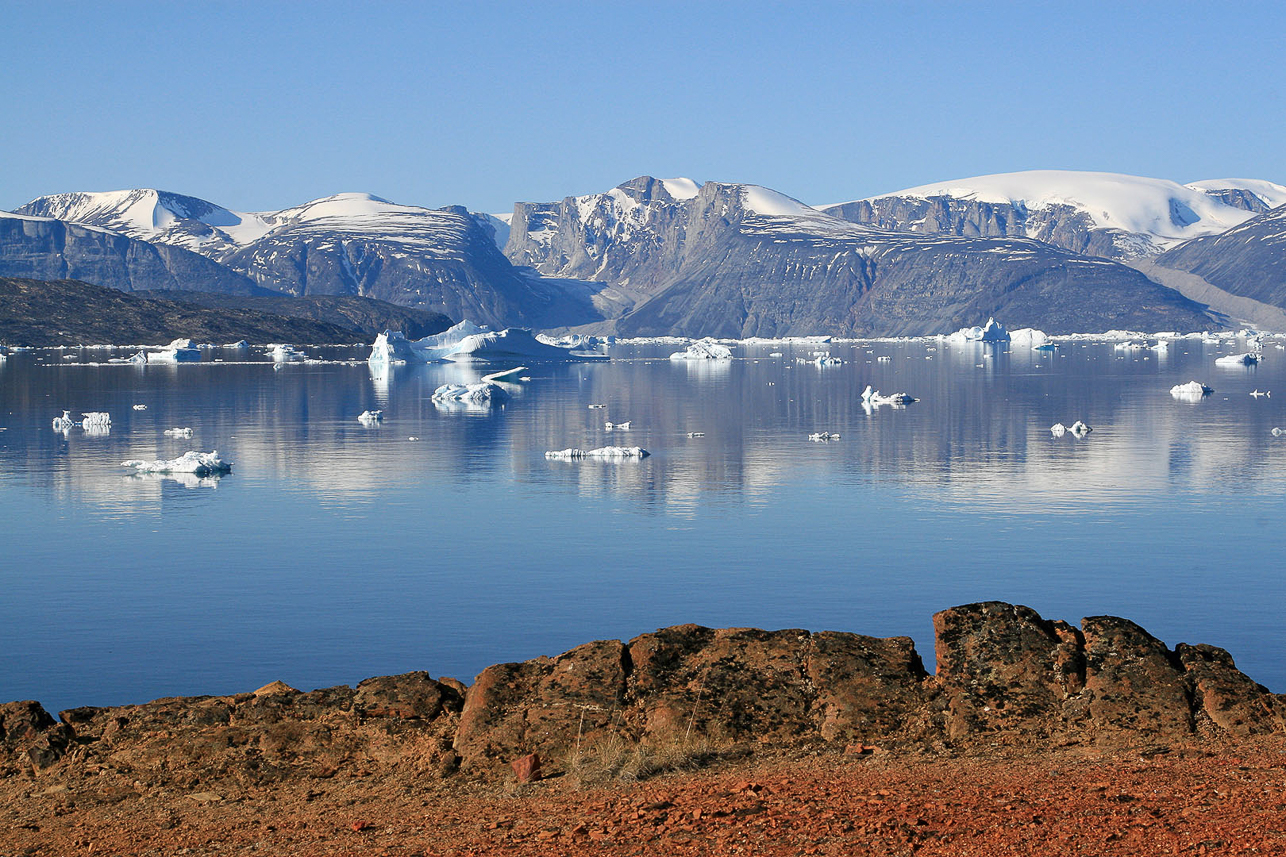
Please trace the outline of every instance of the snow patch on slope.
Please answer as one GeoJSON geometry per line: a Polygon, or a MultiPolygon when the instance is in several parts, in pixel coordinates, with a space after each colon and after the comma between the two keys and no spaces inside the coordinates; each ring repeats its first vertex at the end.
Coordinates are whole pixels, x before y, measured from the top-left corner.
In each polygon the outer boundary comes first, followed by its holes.
{"type": "Polygon", "coordinates": [[[1227,179],[1204,180],[1187,184],[1187,187],[1200,191],[1214,191],[1226,189],[1237,189],[1247,191],[1259,197],[1270,209],[1286,204],[1286,186],[1263,180],[1230,178],[1227,179]]]}

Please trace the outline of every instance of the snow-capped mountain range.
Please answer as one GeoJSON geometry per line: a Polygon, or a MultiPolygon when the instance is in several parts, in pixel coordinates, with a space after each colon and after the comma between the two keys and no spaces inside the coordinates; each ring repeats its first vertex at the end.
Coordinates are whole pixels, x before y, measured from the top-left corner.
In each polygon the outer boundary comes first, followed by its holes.
{"type": "MultiPolygon", "coordinates": [[[[150,189],[46,195],[0,218],[0,275],[84,279],[126,290],[172,288],[241,293],[364,295],[495,325],[576,326],[627,333],[747,336],[817,333],[878,335],[939,332],[999,314],[1012,324],[1066,331],[1121,327],[1193,328],[1210,322],[1202,307],[1119,261],[1153,272],[1169,264],[1191,276],[1222,269],[1216,259],[1238,255],[1242,268],[1282,280],[1280,260],[1286,227],[1274,210],[1286,204],[1286,187],[1264,180],[1228,179],[1187,183],[1104,173],[1032,171],[941,182],[837,205],[812,207],[777,191],[754,185],[640,177],[609,190],[546,203],[516,203],[512,215],[482,215],[457,206],[433,209],[395,203],[367,194],[338,194],[274,212],[243,212],[190,196],[150,189]]],[[[1286,284],[1261,284],[1250,298],[1280,307],[1286,304],[1286,284]]],[[[1236,277],[1220,275],[1218,289],[1237,294],[1236,277]]]]}

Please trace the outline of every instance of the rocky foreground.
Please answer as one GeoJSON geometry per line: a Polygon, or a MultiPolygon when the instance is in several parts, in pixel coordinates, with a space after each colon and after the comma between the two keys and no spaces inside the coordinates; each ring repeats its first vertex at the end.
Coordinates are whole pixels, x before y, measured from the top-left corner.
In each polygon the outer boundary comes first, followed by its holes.
{"type": "Polygon", "coordinates": [[[556,657],[488,667],[471,686],[417,672],[304,693],[278,683],[238,696],[164,699],[138,706],[70,709],[54,719],[33,701],[0,705],[0,853],[391,853],[762,853],[767,854],[1286,853],[1286,700],[1245,677],[1221,648],[1181,644],[1172,650],[1124,618],[1090,617],[1078,629],[1019,606],[991,602],[954,608],[935,615],[937,672],[929,676],[909,638],[881,639],[846,633],[674,627],[621,642],[592,642],[556,657]]]}

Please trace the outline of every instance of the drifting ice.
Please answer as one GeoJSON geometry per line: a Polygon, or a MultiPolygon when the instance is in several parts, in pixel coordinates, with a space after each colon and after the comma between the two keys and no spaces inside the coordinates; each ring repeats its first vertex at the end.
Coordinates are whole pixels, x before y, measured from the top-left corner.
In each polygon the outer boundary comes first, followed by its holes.
{"type": "Polygon", "coordinates": [[[918,402],[917,398],[901,392],[889,395],[883,395],[877,390],[873,390],[869,384],[862,393],[862,402],[877,406],[888,404],[898,406],[918,402]]]}
{"type": "Polygon", "coordinates": [[[132,460],[121,462],[122,467],[131,467],[141,473],[191,473],[197,476],[206,476],[230,473],[233,465],[219,458],[217,451],[205,453],[192,450],[175,459],[154,461],[132,460]]]}
{"type": "Polygon", "coordinates": [[[710,338],[707,338],[691,343],[685,351],[670,354],[670,360],[723,360],[732,358],[732,353],[730,349],[710,338]]]}
{"type": "Polygon", "coordinates": [[[357,417],[358,421],[365,425],[371,425],[376,423],[382,421],[382,410],[367,410],[357,417]]]}
{"type": "Polygon", "coordinates": [[[159,352],[149,355],[145,355],[145,362],[199,362],[201,358],[201,351],[188,339],[177,339],[170,342],[168,346],[159,352]]]}
{"type": "Polygon", "coordinates": [[[307,355],[288,344],[276,344],[270,348],[269,353],[274,363],[301,362],[307,359],[307,355]]]}
{"type": "Polygon", "coordinates": [[[175,428],[168,429],[163,432],[164,435],[174,437],[192,437],[193,433],[193,429],[190,427],[177,427],[175,428]]]}
{"type": "Polygon", "coordinates": [[[969,342],[1010,342],[1010,335],[1003,325],[996,322],[994,318],[990,318],[984,327],[977,327],[963,328],[945,337],[947,341],[954,344],[963,344],[969,342]]]}
{"type": "Polygon", "coordinates": [[[53,419],[52,424],[53,429],[59,431],[64,431],[74,427],[75,423],[71,418],[69,410],[64,410],[62,415],[53,419]]]}
{"type": "Polygon", "coordinates": [[[110,427],[111,421],[110,414],[106,412],[88,412],[82,414],[83,419],[81,422],[82,427],[87,429],[92,428],[97,428],[110,427]]]}
{"type": "Polygon", "coordinates": [[[649,456],[649,452],[639,447],[624,447],[610,446],[589,450],[575,449],[571,448],[557,451],[545,451],[545,458],[552,460],[573,460],[589,458],[604,459],[641,459],[649,456]]]}
{"type": "MultiPolygon", "coordinates": [[[[528,329],[512,328],[492,333],[466,319],[443,332],[413,341],[408,339],[400,332],[387,330],[376,338],[367,361],[372,365],[393,365],[410,363],[459,362],[505,362],[598,360],[607,359],[604,353],[586,350],[591,338],[583,337],[572,340],[575,344],[568,346],[549,344],[538,339],[528,329]]],[[[593,339],[595,348],[600,340],[593,339]]]]}
{"type": "Polygon", "coordinates": [[[1194,380],[1182,385],[1176,385],[1170,389],[1170,393],[1173,397],[1179,400],[1189,402],[1198,402],[1204,397],[1214,392],[1213,388],[1204,385],[1194,380]]]}
{"type": "Polygon", "coordinates": [[[819,433],[813,433],[808,435],[808,440],[815,442],[826,442],[840,439],[839,433],[821,432],[819,433]]]}
{"type": "Polygon", "coordinates": [[[458,402],[482,405],[506,401],[510,398],[509,394],[499,385],[487,382],[464,385],[456,384],[446,384],[437,388],[431,397],[434,402],[458,402]]]}
{"type": "Polygon", "coordinates": [[[1242,353],[1244,354],[1231,355],[1220,357],[1215,360],[1215,365],[1220,366],[1246,366],[1257,365],[1259,357],[1253,353],[1242,353]]]}

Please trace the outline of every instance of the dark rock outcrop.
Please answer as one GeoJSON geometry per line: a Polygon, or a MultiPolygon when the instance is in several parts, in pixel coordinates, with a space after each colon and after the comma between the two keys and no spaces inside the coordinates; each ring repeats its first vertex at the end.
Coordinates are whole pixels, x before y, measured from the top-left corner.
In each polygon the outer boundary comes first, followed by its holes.
{"type": "Polygon", "coordinates": [[[1162,267],[1194,274],[1214,286],[1238,297],[1248,298],[1277,307],[1286,308],[1286,205],[1258,215],[1219,235],[1192,239],[1156,258],[1155,263],[1162,267]]]}
{"type": "Polygon", "coordinates": [[[0,704],[0,776],[61,765],[108,766],[140,781],[188,784],[207,779],[262,782],[290,776],[325,777],[395,768],[428,777],[444,776],[459,767],[477,776],[504,776],[517,759],[540,760],[545,774],[558,774],[591,748],[700,747],[742,751],[765,745],[777,748],[962,747],[980,743],[1035,747],[1103,742],[1110,746],[1150,746],[1286,732],[1286,705],[1238,671],[1227,652],[1211,646],[1180,644],[1174,651],[1129,620],[1103,616],[1086,618],[1080,630],[1021,606],[987,601],[953,608],[934,616],[938,675],[927,675],[910,639],[798,630],[716,629],[686,624],[621,641],[594,641],[558,656],[487,667],[470,688],[418,672],[303,693],[279,683],[237,696],[164,699],[138,706],[70,709],[56,722],[34,701],[0,704]]]}

